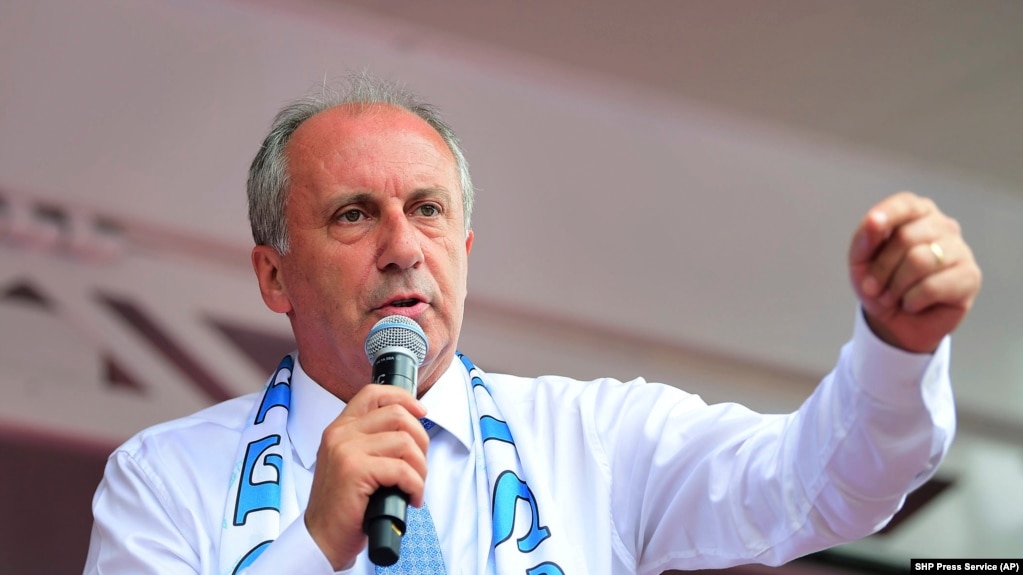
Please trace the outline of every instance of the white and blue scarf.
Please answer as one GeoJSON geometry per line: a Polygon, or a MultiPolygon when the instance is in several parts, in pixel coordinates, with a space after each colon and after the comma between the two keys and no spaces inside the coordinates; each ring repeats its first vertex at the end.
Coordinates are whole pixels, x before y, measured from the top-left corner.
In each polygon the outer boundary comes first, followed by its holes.
{"type": "MultiPolygon", "coordinates": [[[[278,537],[282,529],[301,516],[289,468],[291,448],[287,430],[287,420],[290,410],[291,380],[296,358],[294,354],[284,358],[267,384],[262,397],[251,413],[243,430],[226,504],[220,550],[220,574],[227,575],[241,573],[278,537]]],[[[479,490],[487,494],[491,511],[491,552],[486,555],[493,560],[496,573],[513,573],[529,575],[564,575],[564,571],[553,558],[552,529],[542,519],[538,504],[526,480],[513,437],[486,383],[487,376],[460,352],[458,358],[470,376],[469,407],[474,432],[475,452],[482,453],[485,472],[477,471],[479,490]],[[530,517],[516,517],[520,499],[527,503],[530,517]],[[513,539],[517,525],[528,525],[528,532],[513,539]]]]}

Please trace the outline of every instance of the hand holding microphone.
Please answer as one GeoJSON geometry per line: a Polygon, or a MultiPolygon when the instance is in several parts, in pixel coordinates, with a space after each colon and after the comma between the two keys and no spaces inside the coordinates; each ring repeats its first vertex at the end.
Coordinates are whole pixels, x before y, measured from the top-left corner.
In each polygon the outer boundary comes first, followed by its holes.
{"type": "MultiPolygon", "coordinates": [[[[417,394],[417,384],[418,368],[424,360],[428,349],[428,344],[425,334],[415,320],[402,316],[389,316],[379,321],[370,331],[365,342],[366,354],[373,366],[373,383],[397,386],[409,392],[414,398],[417,394]]],[[[400,554],[401,539],[405,532],[408,496],[396,487],[382,487],[371,496],[366,511],[363,528],[369,538],[368,553],[372,563],[381,566],[388,566],[397,562],[400,554]]]]}
{"type": "Polygon", "coordinates": [[[369,536],[370,559],[383,566],[390,556],[397,561],[401,537],[395,530],[404,533],[405,509],[408,502],[418,505],[422,500],[426,471],[426,452],[430,440],[419,419],[427,414],[416,397],[418,368],[426,354],[426,338],[419,326],[405,317],[392,316],[379,321],[367,338],[367,352],[371,362],[379,366],[373,369],[373,380],[387,385],[366,385],[352,397],[340,415],[325,429],[317,455],[309,503],[305,512],[305,523],[310,535],[336,570],[348,569],[367,544],[367,535],[378,528],[393,536],[369,536]],[[380,486],[395,486],[392,491],[380,486]]]}

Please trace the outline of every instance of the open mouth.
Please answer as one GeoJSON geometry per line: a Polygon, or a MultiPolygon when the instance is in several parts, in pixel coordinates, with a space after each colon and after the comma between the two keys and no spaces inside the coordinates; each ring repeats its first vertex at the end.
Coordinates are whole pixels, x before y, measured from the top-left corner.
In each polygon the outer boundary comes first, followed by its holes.
{"type": "Polygon", "coordinates": [[[412,298],[413,299],[405,299],[393,301],[390,305],[396,307],[411,307],[417,304],[420,300],[412,298]]]}

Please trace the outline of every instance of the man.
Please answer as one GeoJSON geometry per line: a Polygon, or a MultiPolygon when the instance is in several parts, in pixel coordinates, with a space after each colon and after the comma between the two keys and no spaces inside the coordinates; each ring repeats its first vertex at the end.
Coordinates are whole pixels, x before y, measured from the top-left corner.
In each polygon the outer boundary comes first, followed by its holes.
{"type": "Polygon", "coordinates": [[[482,372],[457,353],[473,232],[470,227],[472,186],[457,138],[433,111],[407,94],[359,76],[341,97],[302,101],[282,111],[253,163],[249,181],[250,218],[256,243],[251,258],[265,304],[290,319],[299,351],[283,360],[265,390],[144,431],[113,453],[94,501],[95,522],[86,573],[372,573],[362,524],[369,497],[382,486],[397,486],[410,497],[408,530],[397,572],[500,573],[655,573],[760,562],[774,564],[868,534],[884,525],[909,491],[930,477],[951,443],[954,422],[948,371],[949,334],[967,313],[980,287],[980,272],[955,223],[927,200],[905,192],[884,200],[867,213],[853,236],[848,256],[852,283],[862,305],[852,340],[843,350],[837,367],[798,411],[786,416],[759,415],[736,405],[709,405],[671,386],[601,380],[586,383],[551,376],[532,380],[482,372]],[[373,385],[363,343],[374,323],[390,315],[408,316],[422,326],[430,346],[419,373],[418,399],[395,387],[373,385]]]}

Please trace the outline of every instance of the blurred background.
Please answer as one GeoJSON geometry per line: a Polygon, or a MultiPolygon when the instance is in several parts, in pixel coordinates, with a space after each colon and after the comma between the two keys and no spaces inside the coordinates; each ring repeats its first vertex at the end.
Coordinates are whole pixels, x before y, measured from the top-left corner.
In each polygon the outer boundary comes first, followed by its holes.
{"type": "Polygon", "coordinates": [[[960,221],[986,275],[981,297],[952,342],[960,433],[945,464],[883,534],[773,570],[796,573],[907,572],[910,557],[1023,557],[1023,150],[1023,3],[1016,0],[945,1],[561,1],[177,0],[0,0],[0,452],[6,469],[0,482],[0,574],[80,573],[88,543],[91,499],[109,451],[144,427],[259,388],[291,342],[287,321],[264,308],[250,270],[244,184],[248,164],[279,106],[347,71],[363,69],[404,83],[440,106],[463,139],[479,190],[463,348],[487,371],[663,381],[700,394],[709,402],[737,400],[764,411],[793,410],[830,368],[851,329],[856,307],[844,266],[848,239],[867,207],[903,188],[929,196],[960,221]]]}

